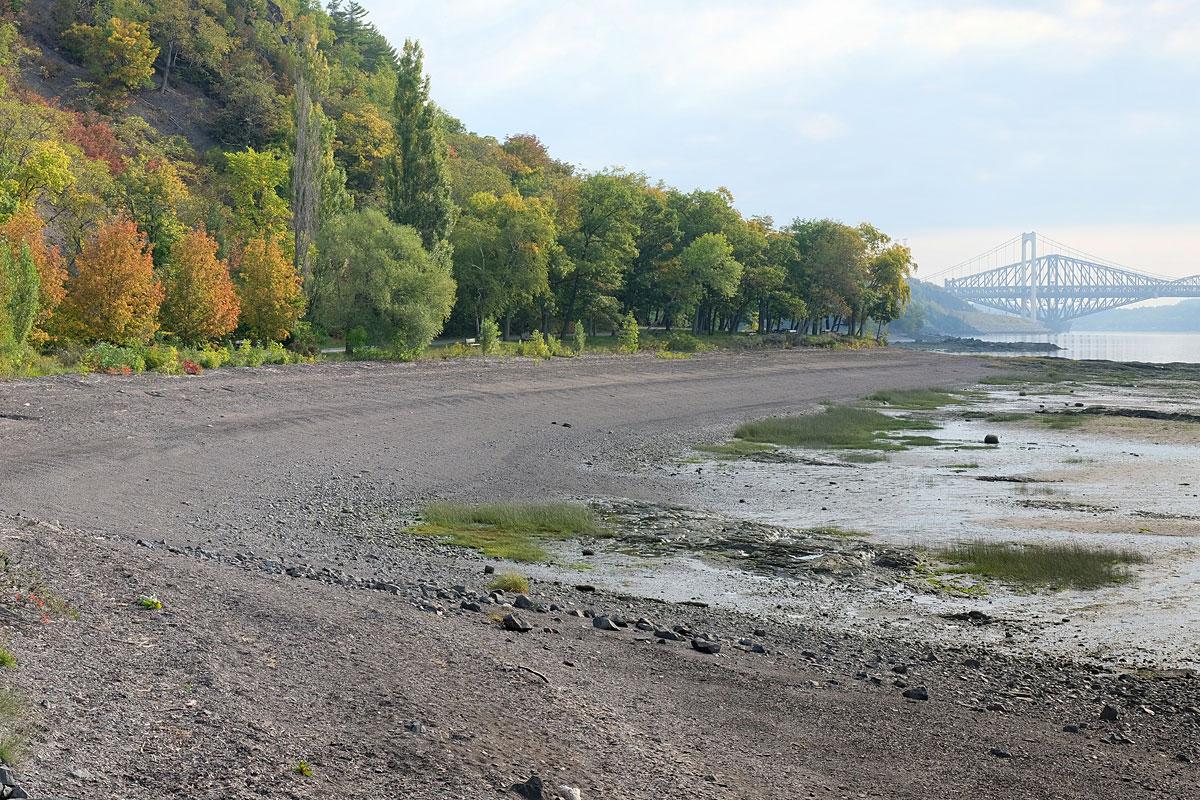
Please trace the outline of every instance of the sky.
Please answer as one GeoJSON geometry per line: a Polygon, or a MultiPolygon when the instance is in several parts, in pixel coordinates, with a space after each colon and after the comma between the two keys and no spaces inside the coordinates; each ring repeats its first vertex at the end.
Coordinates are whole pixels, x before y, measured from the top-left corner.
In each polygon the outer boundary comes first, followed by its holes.
{"type": "Polygon", "coordinates": [[[1030,229],[1106,259],[1162,275],[1200,274],[1200,1],[849,0],[776,2],[767,0],[361,0],[380,30],[398,45],[407,37],[423,43],[434,99],[475,132],[498,137],[526,131],[538,135],[554,156],[589,170],[621,165],[683,189],[729,187],[743,214],[769,214],[781,225],[801,216],[870,222],[913,248],[920,275],[931,275],[1030,229]]]}

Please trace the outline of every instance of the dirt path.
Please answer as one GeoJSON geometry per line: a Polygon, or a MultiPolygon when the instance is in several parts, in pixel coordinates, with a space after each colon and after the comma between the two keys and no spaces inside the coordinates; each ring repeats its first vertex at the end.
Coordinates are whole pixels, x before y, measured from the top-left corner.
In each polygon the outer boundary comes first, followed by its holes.
{"type": "Polygon", "coordinates": [[[533,596],[559,609],[526,612],[532,631],[506,633],[485,613],[459,610],[458,598],[486,593],[482,563],[391,536],[394,518],[427,496],[552,497],[586,494],[683,501],[630,465],[750,417],[802,409],[822,399],[851,399],[877,388],[967,383],[985,374],[979,361],[909,353],[714,355],[686,362],[599,358],[546,364],[332,365],[299,369],[215,372],[198,378],[69,378],[0,385],[0,513],[0,539],[14,587],[64,599],[79,616],[8,613],[2,625],[20,665],[11,676],[27,696],[28,756],[19,773],[34,797],[512,798],[508,786],[531,775],[582,789],[583,798],[945,798],[1193,797],[1200,700],[1193,680],[1093,674],[1067,665],[774,625],[711,609],[672,606],[556,585],[535,585],[533,596]],[[725,644],[716,657],[634,631],[603,633],[567,610],[583,608],[717,632],[725,644]],[[134,607],[139,594],[156,594],[167,606],[159,613],[134,607]],[[331,570],[318,580],[283,568],[299,562],[331,570]],[[731,646],[748,635],[768,646],[762,655],[731,646]],[[1104,701],[1120,709],[1118,724],[1097,721],[1104,701]],[[901,697],[908,685],[928,687],[928,702],[901,697]],[[310,779],[292,772],[301,760],[313,767],[310,779]],[[27,520],[59,520],[54,529],[27,520]]]}

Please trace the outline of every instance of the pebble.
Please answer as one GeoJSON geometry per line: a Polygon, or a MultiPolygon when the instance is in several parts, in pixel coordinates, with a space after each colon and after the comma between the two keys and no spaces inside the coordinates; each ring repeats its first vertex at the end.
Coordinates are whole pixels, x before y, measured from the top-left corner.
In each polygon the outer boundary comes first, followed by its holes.
{"type": "Polygon", "coordinates": [[[504,629],[515,632],[527,632],[531,630],[533,626],[526,622],[514,613],[510,613],[501,621],[504,629]]]}
{"type": "Polygon", "coordinates": [[[906,698],[919,701],[928,701],[929,699],[928,690],[923,685],[906,689],[902,694],[906,698]]]}

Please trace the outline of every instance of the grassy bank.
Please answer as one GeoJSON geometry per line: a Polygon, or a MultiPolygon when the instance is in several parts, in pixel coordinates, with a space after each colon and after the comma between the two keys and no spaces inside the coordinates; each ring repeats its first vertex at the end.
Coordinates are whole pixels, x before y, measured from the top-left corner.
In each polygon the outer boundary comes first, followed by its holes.
{"type": "Polygon", "coordinates": [[[818,449],[881,450],[899,450],[910,444],[926,444],[913,437],[907,442],[886,437],[888,432],[936,430],[937,426],[930,422],[889,416],[874,410],[847,406],[828,406],[819,414],[785,417],[775,417],[743,424],[736,429],[735,436],[743,442],[818,449]]]}

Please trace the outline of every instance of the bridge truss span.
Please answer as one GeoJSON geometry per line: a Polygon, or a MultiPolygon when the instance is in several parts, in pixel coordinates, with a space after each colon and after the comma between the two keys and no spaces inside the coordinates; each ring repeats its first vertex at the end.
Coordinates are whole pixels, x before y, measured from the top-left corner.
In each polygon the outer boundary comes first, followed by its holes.
{"type": "Polygon", "coordinates": [[[969,302],[1052,324],[1151,299],[1200,297],[1200,275],[1174,280],[1166,279],[1091,259],[1083,255],[1057,252],[1037,255],[1037,234],[1022,235],[1021,260],[961,277],[946,278],[944,289],[969,302]]]}

